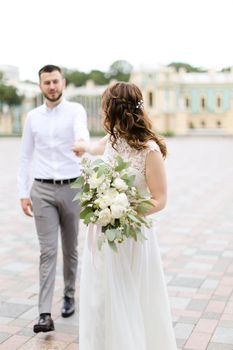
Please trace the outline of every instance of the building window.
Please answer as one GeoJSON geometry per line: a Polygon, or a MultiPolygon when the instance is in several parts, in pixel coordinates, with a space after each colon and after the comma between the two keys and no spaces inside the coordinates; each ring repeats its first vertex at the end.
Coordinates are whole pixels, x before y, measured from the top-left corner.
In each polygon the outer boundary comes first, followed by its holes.
{"type": "Polygon", "coordinates": [[[201,121],[201,127],[204,128],[205,128],[206,124],[205,121],[201,121]]]}
{"type": "Polygon", "coordinates": [[[220,108],[222,107],[222,100],[220,96],[218,96],[217,99],[217,107],[220,108]]]}
{"type": "Polygon", "coordinates": [[[221,121],[217,121],[217,127],[220,128],[221,128],[222,124],[221,121]]]}
{"type": "Polygon", "coordinates": [[[222,109],[223,105],[223,99],[221,95],[217,95],[216,98],[216,109],[219,113],[222,109]]]}
{"type": "Polygon", "coordinates": [[[153,93],[151,92],[148,93],[149,107],[153,107],[154,101],[153,102],[154,98],[153,93]]]}
{"type": "Polygon", "coordinates": [[[204,110],[206,109],[206,99],[203,95],[201,98],[201,109],[204,110]]]}
{"type": "Polygon", "coordinates": [[[195,127],[193,123],[194,122],[189,122],[189,127],[190,129],[194,129],[195,127]]]}
{"type": "Polygon", "coordinates": [[[185,107],[186,109],[190,109],[191,103],[190,98],[187,96],[186,96],[184,101],[185,103],[185,107]]]}

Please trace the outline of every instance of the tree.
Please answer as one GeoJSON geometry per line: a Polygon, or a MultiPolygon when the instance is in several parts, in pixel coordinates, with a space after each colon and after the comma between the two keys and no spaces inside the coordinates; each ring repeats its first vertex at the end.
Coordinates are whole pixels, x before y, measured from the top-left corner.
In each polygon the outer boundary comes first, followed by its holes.
{"type": "Polygon", "coordinates": [[[109,80],[106,76],[106,73],[98,70],[93,70],[88,74],[89,78],[89,79],[93,80],[96,85],[103,85],[108,84],[109,80]]]}
{"type": "Polygon", "coordinates": [[[76,86],[81,86],[85,85],[86,81],[89,79],[87,74],[83,72],[70,70],[66,69],[63,69],[65,80],[66,78],[67,84],[67,85],[72,84],[73,84],[76,86]]]}
{"type": "Polygon", "coordinates": [[[129,81],[130,75],[132,71],[133,67],[128,61],[124,60],[118,60],[114,62],[113,62],[110,67],[108,72],[107,75],[109,78],[110,79],[115,79],[119,81],[129,81]]]}
{"type": "Polygon", "coordinates": [[[0,104],[2,105],[3,103],[9,106],[12,106],[21,105],[23,100],[24,96],[20,96],[17,92],[17,90],[15,87],[11,86],[4,85],[3,83],[0,83],[0,104]]]}
{"type": "Polygon", "coordinates": [[[171,63],[166,66],[169,67],[174,67],[176,70],[178,72],[180,68],[184,68],[187,72],[206,72],[207,70],[200,67],[194,67],[187,63],[179,62],[171,62],[171,63]]]}
{"type": "Polygon", "coordinates": [[[229,67],[225,67],[221,69],[221,72],[230,72],[232,67],[231,66],[229,67]]]}
{"type": "Polygon", "coordinates": [[[103,72],[99,70],[92,70],[88,73],[72,70],[66,69],[68,68],[63,68],[64,76],[67,82],[67,85],[72,84],[76,86],[82,86],[86,84],[87,80],[93,80],[96,85],[104,85],[109,83],[113,79],[120,81],[129,81],[130,75],[132,71],[133,67],[130,63],[124,60],[119,60],[112,63],[108,71],[109,72],[103,72]]]}

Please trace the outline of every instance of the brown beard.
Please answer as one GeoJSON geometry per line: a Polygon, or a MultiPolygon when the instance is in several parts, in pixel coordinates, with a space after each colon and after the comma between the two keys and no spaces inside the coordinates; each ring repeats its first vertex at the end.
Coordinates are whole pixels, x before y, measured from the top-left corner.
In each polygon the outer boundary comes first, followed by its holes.
{"type": "Polygon", "coordinates": [[[62,97],[62,93],[60,93],[57,98],[53,99],[49,98],[46,94],[43,94],[45,98],[51,102],[56,102],[62,97]]]}

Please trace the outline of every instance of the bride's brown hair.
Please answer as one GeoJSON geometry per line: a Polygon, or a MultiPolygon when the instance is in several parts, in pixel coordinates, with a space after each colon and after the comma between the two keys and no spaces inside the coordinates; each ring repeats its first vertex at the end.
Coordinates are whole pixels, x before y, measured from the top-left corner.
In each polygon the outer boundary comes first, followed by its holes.
{"type": "Polygon", "coordinates": [[[158,145],[164,158],[166,157],[167,151],[165,143],[162,138],[155,133],[152,129],[152,123],[145,111],[143,107],[143,99],[141,91],[135,84],[123,82],[116,82],[108,87],[104,92],[102,96],[102,109],[104,116],[104,128],[110,135],[113,147],[116,145],[117,138],[120,137],[124,139],[129,145],[135,149],[140,150],[147,148],[147,141],[154,140],[158,145]]]}

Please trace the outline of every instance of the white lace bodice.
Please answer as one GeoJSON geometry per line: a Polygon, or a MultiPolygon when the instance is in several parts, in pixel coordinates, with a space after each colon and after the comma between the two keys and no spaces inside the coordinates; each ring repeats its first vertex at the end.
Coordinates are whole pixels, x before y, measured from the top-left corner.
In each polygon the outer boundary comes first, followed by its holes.
{"type": "Polygon", "coordinates": [[[106,145],[104,154],[103,159],[107,161],[111,161],[118,153],[125,161],[130,162],[133,172],[136,176],[135,185],[140,191],[145,192],[147,191],[147,187],[145,175],[146,155],[151,151],[156,151],[160,152],[160,149],[156,142],[151,140],[147,144],[148,148],[143,150],[137,150],[133,148],[123,139],[119,138],[115,146],[115,150],[112,145],[109,139],[106,145]]]}

